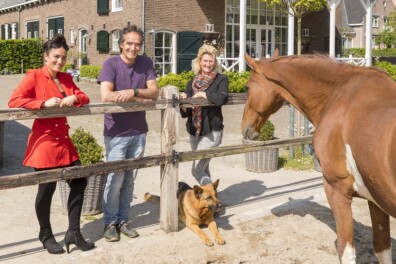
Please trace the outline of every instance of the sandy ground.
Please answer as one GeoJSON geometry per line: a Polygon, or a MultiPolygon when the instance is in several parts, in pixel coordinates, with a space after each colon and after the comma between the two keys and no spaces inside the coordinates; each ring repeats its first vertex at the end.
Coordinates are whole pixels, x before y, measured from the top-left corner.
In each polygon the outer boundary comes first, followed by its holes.
{"type": "MultiPolygon", "coordinates": [[[[50,255],[42,247],[37,238],[38,226],[34,211],[34,202],[37,186],[31,186],[5,190],[0,190],[1,209],[0,214],[1,223],[0,234],[0,262],[9,263],[181,263],[307,263],[339,263],[334,244],[336,238],[334,221],[323,191],[321,173],[314,171],[299,172],[280,169],[272,173],[253,173],[245,170],[244,155],[235,155],[213,159],[211,165],[213,177],[220,178],[219,197],[227,207],[227,213],[217,219],[219,229],[226,241],[225,245],[205,246],[193,232],[181,226],[179,232],[166,233],[159,228],[159,206],[143,202],[143,196],[145,192],[159,193],[159,185],[160,171],[158,167],[140,170],[135,184],[134,199],[129,212],[130,219],[140,234],[139,238],[130,239],[123,237],[120,242],[108,243],[102,238],[103,224],[102,214],[81,217],[82,230],[85,237],[96,244],[96,249],[85,253],[75,248],[70,254],[50,255]]],[[[4,168],[0,170],[0,176],[30,171],[30,169],[20,166],[32,121],[6,121],[5,130],[5,153],[4,168]]],[[[378,263],[373,254],[371,238],[371,226],[366,201],[356,200],[352,203],[355,222],[355,236],[358,263],[378,263]]],[[[223,146],[240,144],[241,140],[239,125],[242,115],[243,105],[224,106],[225,122],[223,146]]],[[[54,233],[58,241],[63,244],[63,237],[67,227],[67,217],[62,207],[59,189],[53,199],[51,218],[54,233]]],[[[147,114],[150,129],[147,142],[146,155],[160,154],[160,112],[150,110],[147,114]]],[[[68,118],[73,130],[80,126],[93,133],[102,145],[103,115],[68,118]]],[[[0,108],[6,108],[10,92],[24,76],[20,75],[6,76],[2,75],[0,79],[0,108]]],[[[285,138],[288,134],[288,109],[287,106],[270,118],[276,125],[276,137],[285,138]]],[[[99,87],[95,83],[79,82],[78,84],[90,97],[92,102],[99,102],[99,87]]],[[[190,173],[191,162],[179,164],[179,179],[192,185],[196,183],[190,173]]],[[[187,134],[184,129],[184,120],[180,120],[180,134],[179,151],[190,150],[187,134]]],[[[395,238],[395,222],[392,218],[392,234],[395,238]]]]}

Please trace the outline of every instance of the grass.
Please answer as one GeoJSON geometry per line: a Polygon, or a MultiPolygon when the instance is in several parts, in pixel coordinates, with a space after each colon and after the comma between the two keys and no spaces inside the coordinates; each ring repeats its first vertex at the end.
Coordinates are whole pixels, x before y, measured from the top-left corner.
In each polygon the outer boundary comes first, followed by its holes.
{"type": "Polygon", "coordinates": [[[294,158],[290,158],[288,152],[282,153],[279,158],[278,162],[280,167],[291,170],[313,170],[314,168],[314,164],[313,157],[312,155],[304,154],[302,151],[300,146],[295,146],[294,149],[294,158]]]}

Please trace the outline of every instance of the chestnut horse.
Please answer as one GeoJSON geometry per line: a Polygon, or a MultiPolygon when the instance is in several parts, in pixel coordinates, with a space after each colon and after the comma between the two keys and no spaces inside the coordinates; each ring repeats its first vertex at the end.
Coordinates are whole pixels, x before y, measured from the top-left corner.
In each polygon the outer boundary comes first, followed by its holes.
{"type": "Polygon", "coordinates": [[[351,205],[353,197],[361,197],[368,201],[373,230],[373,242],[375,253],[380,263],[391,264],[392,260],[389,216],[396,217],[396,84],[384,71],[373,68],[365,68],[337,62],[326,56],[318,55],[286,56],[281,57],[275,56],[257,61],[245,54],[246,61],[252,69],[250,78],[247,83],[247,98],[241,126],[244,138],[253,139],[257,137],[261,127],[271,114],[277,111],[285,99],[308,118],[316,128],[313,137],[314,148],[321,165],[324,179],[324,189],[336,223],[337,241],[336,246],[341,263],[355,263],[356,259],[353,239],[354,231],[351,205]]]}

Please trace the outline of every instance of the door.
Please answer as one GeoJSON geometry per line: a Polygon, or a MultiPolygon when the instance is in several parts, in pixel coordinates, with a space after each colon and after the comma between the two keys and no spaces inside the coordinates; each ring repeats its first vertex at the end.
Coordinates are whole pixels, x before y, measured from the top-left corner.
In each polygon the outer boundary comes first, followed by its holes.
{"type": "Polygon", "coordinates": [[[273,54],[275,48],[274,37],[275,32],[273,28],[253,27],[247,27],[246,38],[247,38],[246,45],[246,51],[251,57],[255,58],[259,58],[269,56],[273,54]]]}
{"type": "Polygon", "coordinates": [[[83,65],[87,65],[88,63],[87,55],[88,45],[88,32],[86,29],[82,29],[79,33],[80,44],[79,47],[79,63],[78,61],[79,68],[83,65]]]}
{"type": "Polygon", "coordinates": [[[202,44],[202,35],[200,32],[188,31],[180,32],[177,35],[177,73],[182,73],[180,72],[191,70],[192,61],[197,55],[198,51],[202,44]]]}

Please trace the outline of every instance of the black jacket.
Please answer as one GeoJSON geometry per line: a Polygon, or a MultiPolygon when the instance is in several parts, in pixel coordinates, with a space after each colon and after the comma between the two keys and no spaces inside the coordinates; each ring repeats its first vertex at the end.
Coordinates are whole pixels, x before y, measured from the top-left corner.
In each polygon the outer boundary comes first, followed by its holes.
{"type": "MultiPolygon", "coordinates": [[[[217,74],[216,78],[210,86],[205,90],[208,101],[215,104],[215,106],[202,107],[202,127],[201,131],[200,136],[210,133],[212,130],[219,131],[224,128],[223,121],[223,117],[221,109],[221,106],[227,103],[228,99],[228,88],[229,82],[227,76],[223,74],[217,74]]],[[[192,119],[192,108],[187,108],[185,112],[182,108],[181,110],[181,114],[183,118],[188,118],[186,124],[187,132],[192,135],[195,135],[196,130],[193,124],[192,119]]],[[[187,83],[186,91],[187,97],[193,97],[193,92],[192,83],[193,79],[192,79],[187,83]]]]}

